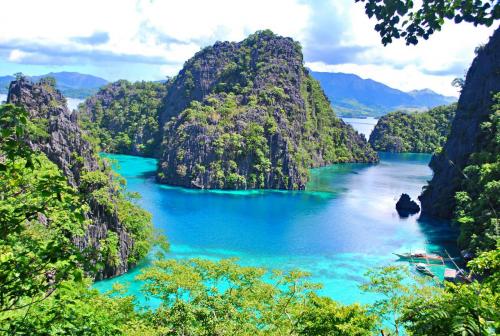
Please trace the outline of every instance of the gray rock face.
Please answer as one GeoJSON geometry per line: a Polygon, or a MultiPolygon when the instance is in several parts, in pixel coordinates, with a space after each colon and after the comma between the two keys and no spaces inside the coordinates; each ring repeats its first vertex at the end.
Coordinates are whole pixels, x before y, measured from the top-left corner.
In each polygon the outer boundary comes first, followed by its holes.
{"type": "Polygon", "coordinates": [[[400,198],[396,204],[396,210],[398,211],[399,215],[403,217],[407,217],[408,215],[417,213],[421,210],[419,206],[415,201],[411,200],[410,196],[408,194],[404,193],[400,196],[400,198]]]}
{"type": "MultiPolygon", "coordinates": [[[[47,85],[32,82],[21,79],[10,84],[7,102],[24,107],[32,119],[48,120],[47,130],[49,137],[45,142],[29,142],[30,147],[34,150],[40,150],[53,162],[59,167],[67,178],[69,184],[75,187],[79,187],[81,174],[84,170],[91,171],[100,170],[98,158],[90,143],[84,139],[84,134],[77,125],[75,115],[71,114],[66,105],[65,99],[60,92],[47,85]]],[[[115,232],[118,236],[119,240],[120,262],[116,265],[105,265],[104,269],[96,275],[96,279],[108,278],[125,273],[130,266],[127,260],[134,242],[120,222],[116,213],[110,213],[96,202],[90,199],[89,205],[91,209],[87,215],[91,222],[83,237],[75,237],[74,242],[82,251],[87,249],[98,250],[100,246],[100,241],[108,236],[109,231],[115,232]]],[[[90,256],[96,263],[99,258],[98,253],[90,256]]]]}
{"type": "Polygon", "coordinates": [[[193,188],[249,189],[258,188],[289,189],[304,189],[308,178],[307,169],[337,162],[376,162],[378,158],[365,139],[335,115],[319,85],[303,66],[303,58],[299,44],[288,38],[277,36],[269,32],[259,32],[240,42],[219,42],[199,52],[187,62],[176,78],[170,83],[163,110],[159,118],[161,126],[165,124],[158,177],[159,182],[193,188]],[[260,138],[255,136],[256,125],[262,129],[260,138]],[[262,156],[268,161],[263,165],[262,156]]]}
{"type": "Polygon", "coordinates": [[[453,121],[450,134],[441,154],[433,156],[430,166],[435,173],[427,188],[419,198],[422,205],[422,214],[451,219],[455,205],[454,194],[459,191],[463,179],[462,170],[467,164],[470,154],[478,151],[480,128],[481,123],[487,121],[491,113],[492,95],[500,90],[500,28],[498,28],[485,46],[480,49],[467,74],[465,84],[459,99],[456,115],[453,121]]]}

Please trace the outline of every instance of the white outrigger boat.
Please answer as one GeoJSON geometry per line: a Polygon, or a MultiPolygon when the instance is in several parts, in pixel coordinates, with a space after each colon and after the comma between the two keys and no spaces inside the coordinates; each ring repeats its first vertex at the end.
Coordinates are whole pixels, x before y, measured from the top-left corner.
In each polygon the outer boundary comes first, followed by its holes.
{"type": "Polygon", "coordinates": [[[415,250],[417,251],[406,253],[393,253],[398,257],[403,260],[414,261],[424,261],[428,263],[437,263],[444,264],[445,258],[437,254],[429,253],[423,250],[415,250]]]}

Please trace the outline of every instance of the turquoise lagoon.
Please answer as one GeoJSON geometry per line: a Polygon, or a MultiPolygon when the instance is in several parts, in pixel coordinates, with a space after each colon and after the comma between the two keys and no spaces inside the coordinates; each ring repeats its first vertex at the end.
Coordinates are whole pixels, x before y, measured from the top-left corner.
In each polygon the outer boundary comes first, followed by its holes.
{"type": "MultiPolygon", "coordinates": [[[[171,242],[170,258],[191,258],[196,257],[212,259],[238,258],[240,264],[276,269],[300,269],[311,273],[311,281],[324,284],[320,293],[345,303],[361,302],[368,303],[374,299],[373,295],[361,292],[358,286],[364,281],[363,275],[369,268],[398,262],[393,253],[422,248],[432,251],[455,253],[456,232],[449,227],[448,223],[419,219],[419,215],[401,219],[395,210],[395,203],[403,191],[416,198],[432,173],[427,165],[431,156],[424,154],[400,154],[380,153],[380,164],[340,164],[312,170],[306,191],[212,191],[192,190],[156,184],[153,178],[157,160],[123,155],[105,155],[115,161],[114,167],[127,181],[127,189],[142,194],[140,205],[152,213],[155,227],[163,229],[171,242]]],[[[139,303],[155,307],[156,302],[145,302],[140,292],[141,283],[134,278],[154,257],[150,257],[131,272],[113,279],[98,282],[93,286],[103,291],[109,290],[114,283],[128,285],[128,293],[136,295],[139,303]]],[[[433,266],[434,271],[442,276],[444,266],[433,266]]]]}

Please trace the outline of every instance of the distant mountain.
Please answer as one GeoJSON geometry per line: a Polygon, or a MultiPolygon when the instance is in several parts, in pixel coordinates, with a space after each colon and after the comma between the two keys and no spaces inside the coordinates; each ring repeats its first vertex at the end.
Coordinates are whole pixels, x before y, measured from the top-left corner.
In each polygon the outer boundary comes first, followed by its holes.
{"type": "MultiPolygon", "coordinates": [[[[102,78],[91,75],[74,72],[52,72],[47,74],[38,76],[28,76],[31,80],[36,81],[43,77],[50,76],[56,78],[57,87],[66,97],[83,99],[96,93],[100,87],[105,85],[109,82],[102,78]]],[[[16,79],[12,76],[0,76],[0,94],[5,94],[7,93],[10,82],[16,79]]]]}
{"type": "Polygon", "coordinates": [[[8,92],[8,88],[10,84],[15,78],[16,77],[12,76],[6,75],[8,76],[0,76],[0,94],[5,94],[5,96],[8,92]]]}
{"type": "Polygon", "coordinates": [[[392,88],[379,82],[369,79],[363,79],[355,74],[337,73],[315,72],[311,71],[311,75],[320,82],[323,89],[330,100],[337,114],[344,116],[368,116],[379,117],[391,111],[398,110],[421,110],[452,103],[458,99],[451,97],[440,95],[429,89],[417,90],[406,92],[392,88]]]}

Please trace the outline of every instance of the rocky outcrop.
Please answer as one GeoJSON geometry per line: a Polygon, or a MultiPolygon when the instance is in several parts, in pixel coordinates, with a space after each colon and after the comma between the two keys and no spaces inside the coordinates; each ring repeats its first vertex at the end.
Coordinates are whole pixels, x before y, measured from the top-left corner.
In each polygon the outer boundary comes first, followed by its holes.
{"type": "Polygon", "coordinates": [[[419,206],[415,201],[411,200],[410,196],[408,194],[404,193],[403,193],[396,204],[396,209],[401,217],[406,217],[412,214],[418,213],[420,211],[420,207],[419,206]]]}
{"type": "Polygon", "coordinates": [[[193,188],[249,189],[253,188],[304,189],[308,176],[308,169],[336,162],[375,162],[379,159],[364,138],[351,127],[336,117],[318,83],[312,78],[304,67],[300,45],[291,39],[278,36],[269,31],[257,32],[240,43],[220,42],[199,52],[187,62],[176,78],[170,83],[165,101],[165,107],[159,117],[161,126],[165,123],[158,176],[159,182],[193,188]]]}
{"type": "MultiPolygon", "coordinates": [[[[78,188],[80,184],[80,179],[84,171],[92,171],[101,170],[100,163],[97,156],[89,142],[85,140],[85,136],[76,123],[76,116],[69,111],[66,105],[65,99],[59,91],[55,89],[49,84],[43,82],[33,83],[25,79],[20,79],[10,84],[7,102],[24,107],[29,114],[30,119],[43,125],[47,134],[41,140],[30,140],[29,144],[32,149],[41,151],[53,162],[58,166],[67,178],[70,185],[78,188]]],[[[91,221],[83,237],[74,237],[75,244],[82,250],[99,251],[102,240],[106,239],[110,230],[118,235],[119,262],[113,265],[107,264],[97,275],[97,279],[112,277],[126,272],[130,266],[128,260],[134,242],[118,218],[117,213],[111,213],[94,200],[89,199],[90,210],[86,215],[91,221]]],[[[96,255],[94,263],[100,261],[96,255]]]]}
{"type": "Polygon", "coordinates": [[[460,96],[456,113],[448,139],[441,153],[432,157],[430,166],[434,172],[434,176],[425,190],[419,198],[422,206],[422,214],[427,215],[448,218],[452,217],[455,206],[455,193],[459,191],[464,177],[462,170],[466,165],[471,154],[480,150],[480,144],[479,139],[481,123],[487,121],[491,113],[492,99],[493,94],[500,91],[500,28],[498,28],[485,46],[478,48],[477,55],[468,71],[463,89],[460,96]]]}

